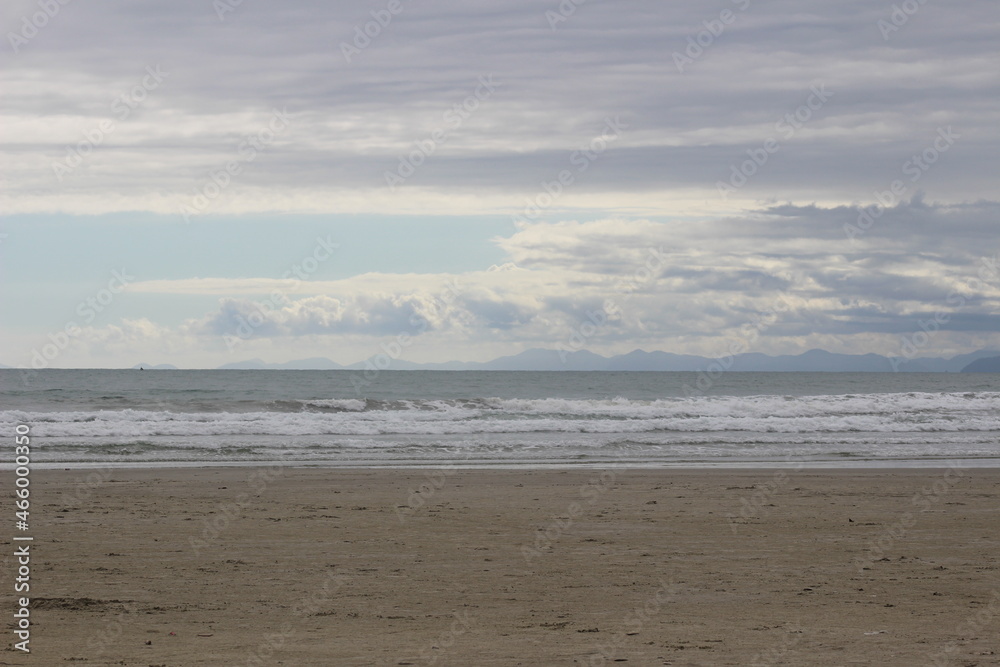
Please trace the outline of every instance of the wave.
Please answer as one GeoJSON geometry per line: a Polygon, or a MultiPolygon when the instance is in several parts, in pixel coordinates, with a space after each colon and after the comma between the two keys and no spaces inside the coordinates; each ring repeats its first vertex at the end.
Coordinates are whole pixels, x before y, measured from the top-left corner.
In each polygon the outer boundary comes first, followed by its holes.
{"type": "Polygon", "coordinates": [[[652,400],[614,399],[512,399],[488,398],[388,400],[339,398],[275,401],[265,404],[230,406],[231,410],[199,411],[135,409],[50,412],[0,411],[0,424],[28,423],[37,437],[105,437],[137,439],[161,436],[249,435],[291,436],[438,435],[520,433],[613,433],[630,434],[663,432],[704,433],[858,433],[983,432],[1000,431],[1000,393],[992,392],[910,393],[790,397],[779,395],[670,398],[652,400]]]}

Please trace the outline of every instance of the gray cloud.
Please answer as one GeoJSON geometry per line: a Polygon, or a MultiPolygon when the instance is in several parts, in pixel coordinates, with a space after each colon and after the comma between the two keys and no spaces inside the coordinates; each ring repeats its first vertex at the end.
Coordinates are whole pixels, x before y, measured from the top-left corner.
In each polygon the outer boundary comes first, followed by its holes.
{"type": "MultiPolygon", "coordinates": [[[[770,136],[781,140],[781,147],[739,193],[750,197],[866,201],[897,177],[904,161],[927,146],[940,126],[953,126],[961,142],[917,184],[938,199],[960,203],[992,187],[991,164],[998,147],[997,19],[988,1],[926,5],[886,42],[876,24],[891,13],[891,3],[755,1],[681,74],[672,59],[723,8],[690,3],[584,4],[552,31],[544,12],[558,10],[558,3],[403,2],[404,9],[348,63],[340,50],[382,5],[346,6],[313,1],[291,6],[243,3],[220,21],[209,2],[192,1],[144,2],[111,8],[101,3],[68,4],[16,54],[4,52],[8,121],[44,117],[56,130],[6,136],[8,156],[26,168],[11,179],[10,201],[26,210],[38,210],[49,192],[59,194],[67,207],[84,193],[115,192],[107,207],[135,206],[152,189],[173,198],[186,196],[206,173],[231,158],[240,139],[265,123],[272,107],[287,108],[296,122],[238,182],[243,191],[280,186],[308,193],[324,187],[378,189],[399,158],[440,124],[442,114],[471,94],[480,75],[493,74],[502,87],[464,122],[404,187],[468,189],[514,195],[534,193],[539,181],[566,167],[569,155],[599,132],[605,118],[619,114],[630,124],[625,137],[578,179],[589,192],[642,193],[690,188],[710,189],[770,136]],[[51,179],[50,163],[109,114],[108,103],[136,82],[146,65],[159,64],[170,76],[96,152],[85,167],[60,184],[51,179]],[[785,139],[775,124],[804,104],[817,81],[834,95],[800,129],[785,139]]],[[[11,25],[35,4],[17,3],[11,25]]],[[[170,210],[170,205],[147,198],[145,206],[170,210]]]]}
{"type": "MultiPolygon", "coordinates": [[[[496,241],[518,260],[521,268],[456,276],[463,290],[446,303],[438,297],[440,276],[427,283],[411,276],[410,286],[390,295],[356,282],[342,293],[299,298],[267,314],[255,337],[362,334],[388,336],[419,329],[440,341],[456,336],[489,342],[527,341],[552,347],[597,313],[606,321],[587,341],[597,347],[628,341],[650,345],[677,337],[699,337],[705,344],[734,335],[746,324],[767,316],[768,325],[761,335],[788,341],[802,337],[881,335],[885,349],[897,335],[918,330],[921,321],[944,318],[935,329],[960,335],[996,334],[1000,315],[1000,246],[981,237],[995,212],[995,204],[952,206],[915,201],[903,203],[891,210],[895,222],[851,243],[837,226],[861,213],[858,207],[783,206],[754,212],[740,221],[728,218],[692,227],[687,237],[673,235],[668,253],[655,248],[674,227],[667,223],[616,220],[530,225],[496,241]],[[948,252],[911,253],[906,246],[895,247],[893,233],[906,234],[911,244],[914,237],[905,223],[908,210],[921,219],[916,232],[930,235],[934,229],[948,229],[952,237],[948,252]],[[758,255],[752,244],[794,228],[799,236],[758,255]],[[702,247],[706,238],[723,238],[712,253],[702,247]]],[[[204,318],[198,331],[215,335],[231,332],[257,308],[251,301],[224,300],[218,311],[204,318]]]]}
{"type": "MultiPolygon", "coordinates": [[[[198,213],[402,214],[521,217],[522,225],[496,242],[516,269],[463,276],[469,286],[451,302],[440,301],[440,285],[409,274],[301,295],[263,315],[254,340],[296,337],[390,336],[415,329],[447,350],[456,340],[555,345],[609,297],[622,311],[587,341],[592,347],[700,345],[703,353],[785,298],[792,304],[761,335],[785,350],[862,337],[865,348],[890,353],[899,336],[940,311],[949,314],[936,343],[954,350],[996,335],[1000,285],[991,267],[998,252],[995,156],[999,153],[1000,21],[990,0],[926,3],[897,30],[885,32],[893,2],[795,0],[705,3],[583,3],[563,21],[550,23],[559,2],[402,1],[403,11],[376,30],[371,16],[386,4],[244,2],[221,18],[206,0],[147,0],[125,4],[69,2],[25,43],[0,51],[5,103],[0,115],[0,147],[8,164],[0,204],[6,213],[154,212],[174,216],[213,189],[212,177],[234,160],[239,168],[198,213]],[[275,110],[287,109],[290,121],[249,157],[243,142],[266,131],[275,110]],[[121,117],[121,100],[142,86],[149,67],[168,73],[121,117]],[[392,191],[385,180],[416,153],[420,164],[392,191]],[[619,118],[624,130],[589,155],[610,118],[619,118]],[[726,8],[736,17],[715,37],[702,32],[726,8]],[[366,25],[374,36],[346,58],[342,50],[366,25]],[[67,174],[56,171],[75,151],[83,154],[67,174]],[[678,72],[674,54],[687,52],[691,60],[678,72]],[[482,95],[482,76],[496,82],[495,90],[482,95]],[[871,205],[896,188],[883,209],[871,205]],[[686,51],[699,32],[705,46],[686,51]],[[562,171],[571,181],[553,191],[562,171]]],[[[228,298],[183,331],[196,338],[226,334],[259,309],[252,300],[228,298]]],[[[19,0],[8,5],[4,34],[18,31],[37,3],[19,0]]],[[[116,341],[165,334],[145,320],[106,334],[116,341]]]]}

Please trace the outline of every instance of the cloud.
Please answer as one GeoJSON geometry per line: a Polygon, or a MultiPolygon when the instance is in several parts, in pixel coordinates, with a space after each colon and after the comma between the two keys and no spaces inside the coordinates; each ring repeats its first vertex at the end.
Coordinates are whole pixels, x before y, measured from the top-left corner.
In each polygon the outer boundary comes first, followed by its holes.
{"type": "Polygon", "coordinates": [[[447,303],[427,292],[394,295],[374,293],[342,298],[322,295],[297,299],[282,298],[257,301],[228,298],[221,300],[218,309],[199,320],[190,321],[186,325],[187,331],[201,335],[269,338],[267,337],[328,336],[362,334],[372,336],[386,336],[406,332],[420,332],[445,328],[450,320],[443,315],[448,311],[447,303]]]}
{"type": "MultiPolygon", "coordinates": [[[[694,352],[708,352],[764,316],[771,319],[761,333],[761,345],[804,347],[809,340],[838,341],[847,348],[854,337],[880,336],[881,351],[888,353],[901,334],[918,330],[921,322],[944,313],[939,342],[957,345],[995,332],[1000,308],[1000,247],[989,248],[984,236],[997,206],[991,202],[954,206],[914,200],[887,210],[883,224],[853,242],[843,237],[842,225],[864,212],[861,207],[776,206],[755,211],[742,218],[702,221],[678,231],[675,223],[616,219],[525,224],[508,236],[494,239],[512,260],[491,270],[456,274],[363,274],[347,280],[297,283],[293,290],[281,291],[285,281],[204,279],[137,283],[129,288],[141,292],[212,292],[227,289],[262,298],[228,296],[211,312],[187,322],[177,334],[204,338],[232,336],[254,340],[325,339],[331,341],[360,336],[383,338],[403,334],[421,339],[432,349],[446,349],[460,341],[554,347],[597,312],[607,321],[588,339],[588,347],[610,351],[626,345],[694,352]],[[789,234],[793,228],[799,236],[754,252],[758,240],[789,234]],[[951,236],[945,250],[932,233],[947,228],[951,236]],[[895,234],[904,234],[909,243],[894,247],[895,234]],[[264,289],[279,288],[269,296],[264,289]]],[[[165,335],[158,327],[132,328],[130,337],[165,335]]],[[[104,338],[122,340],[126,333],[114,328],[104,338]]]]}
{"type": "MultiPolygon", "coordinates": [[[[86,332],[79,344],[108,352],[152,346],[207,360],[230,330],[252,329],[243,348],[287,358],[289,350],[365,352],[375,338],[407,332],[425,343],[419,354],[477,356],[564,341],[596,308],[617,307],[586,344],[609,352],[643,347],[710,353],[775,304],[790,304],[756,342],[762,348],[789,352],[807,346],[892,352],[901,333],[940,312],[949,316],[933,344],[953,350],[989,341],[1000,304],[996,265],[995,157],[1000,147],[995,6],[983,0],[923,4],[899,29],[886,32],[878,21],[891,20],[892,2],[782,0],[722,3],[736,18],[690,53],[683,69],[674,64],[722,10],[697,3],[583,3],[554,23],[559,3],[435,0],[410,4],[361,40],[374,8],[307,0],[293,5],[242,3],[221,15],[205,0],[149,1],[110,11],[101,3],[68,3],[20,48],[0,52],[0,84],[8,92],[0,118],[0,147],[8,164],[0,199],[4,215],[64,213],[72,225],[111,211],[120,235],[80,242],[79,254],[105,257],[154,213],[201,230],[218,214],[249,223],[247,234],[288,224],[288,214],[397,217],[403,220],[449,215],[469,223],[515,219],[521,224],[494,239],[503,270],[475,271],[451,258],[443,237],[432,273],[394,273],[388,252],[302,281],[273,279],[261,263],[219,260],[201,272],[162,269],[153,246],[142,250],[157,270],[132,283],[116,304],[120,321],[86,332]],[[167,327],[137,301],[170,305],[173,326],[167,327]],[[602,133],[616,117],[624,128],[600,150],[602,133]],[[385,175],[405,172],[405,181],[389,188],[385,175]]],[[[19,0],[8,9],[8,29],[16,32],[37,3],[19,0]]]]}
{"type": "Polygon", "coordinates": [[[89,212],[137,210],[176,214],[218,169],[239,157],[239,144],[264,129],[274,109],[287,109],[292,122],[212,202],[210,213],[274,210],[288,212],[405,211],[417,200],[424,211],[479,214],[485,201],[490,209],[513,213],[600,131],[606,118],[621,115],[630,127],[550,209],[553,215],[581,206],[622,213],[700,198],[701,212],[724,206],[715,185],[770,136],[781,140],[781,148],[732,199],[745,203],[775,198],[836,203],[864,200],[896,178],[903,162],[926,147],[940,127],[950,125],[963,136],[951,155],[928,172],[920,185],[944,202],[973,199],[992,186],[990,166],[997,148],[995,19],[988,3],[971,0],[945,6],[928,4],[888,41],[876,25],[892,8],[863,2],[753,2],[683,74],[673,66],[673,57],[719,13],[705,6],[665,3],[632,7],[627,13],[610,4],[587,3],[553,29],[545,15],[559,6],[520,1],[503,4],[446,0],[405,6],[350,63],[341,50],[371,18],[369,10],[312,1],[293,7],[244,3],[220,20],[209,2],[146,2],[132,10],[110,13],[101,5],[66,6],[16,55],[8,51],[2,77],[7,96],[0,137],[9,160],[17,164],[1,199],[6,211],[89,212]],[[396,195],[386,189],[384,175],[439,128],[450,131],[396,195]],[[802,107],[814,85],[826,85],[833,96],[789,137],[777,129],[782,118],[802,107]],[[115,126],[61,182],[54,177],[53,166],[106,122],[115,126]],[[445,117],[474,94],[481,76],[494,76],[500,88],[453,128],[445,117]],[[147,67],[160,67],[167,76],[121,119],[114,102],[143,83],[147,67]],[[114,59],[103,47],[115,43],[114,59]]]}

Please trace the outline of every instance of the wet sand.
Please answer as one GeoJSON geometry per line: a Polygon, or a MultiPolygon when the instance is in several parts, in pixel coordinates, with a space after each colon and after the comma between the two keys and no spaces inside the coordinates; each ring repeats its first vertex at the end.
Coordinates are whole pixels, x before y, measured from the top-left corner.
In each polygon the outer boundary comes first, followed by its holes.
{"type": "MultiPolygon", "coordinates": [[[[14,546],[5,553],[2,599],[8,634],[0,665],[120,665],[179,667],[190,665],[612,665],[1000,665],[1000,470],[706,471],[702,470],[512,471],[207,468],[32,472],[30,656],[14,649],[14,546]]],[[[3,472],[4,488],[11,489],[12,474],[3,472]]]]}

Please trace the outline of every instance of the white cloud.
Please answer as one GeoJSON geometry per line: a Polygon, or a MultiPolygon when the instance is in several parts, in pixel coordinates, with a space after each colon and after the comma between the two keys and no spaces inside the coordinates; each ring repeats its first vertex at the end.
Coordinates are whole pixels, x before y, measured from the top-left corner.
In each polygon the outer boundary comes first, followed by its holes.
{"type": "MultiPolygon", "coordinates": [[[[266,128],[274,110],[287,108],[291,121],[201,208],[200,214],[269,217],[265,224],[281,226],[283,213],[439,216],[523,216],[564,169],[574,180],[496,244],[507,254],[505,271],[413,273],[362,273],[338,280],[283,281],[264,277],[157,277],[130,285],[127,295],[152,299],[220,297],[219,306],[171,329],[136,316],[87,332],[78,343],[96,354],[182,350],[186,358],[206,360],[223,348],[219,336],[274,300],[243,349],[288,357],[290,349],[361,354],[372,340],[423,322],[421,355],[474,357],[561,341],[593,308],[610,298],[621,301],[621,314],[587,343],[610,352],[638,346],[695,351],[713,348],[783,293],[798,307],[758,342],[762,348],[838,347],[848,340],[883,349],[944,303],[954,317],[936,341],[948,348],[977,344],[997,329],[998,285],[990,279],[969,287],[980,257],[996,253],[996,216],[994,163],[1000,136],[996,99],[998,43],[991,3],[965,0],[947,5],[930,3],[887,41],[875,25],[891,8],[858,0],[779,0],[753,4],[682,74],[672,67],[672,55],[718,13],[698,3],[644,3],[623,11],[615,3],[586,3],[553,32],[538,3],[435,0],[407,8],[349,64],[338,49],[370,15],[367,9],[312,0],[292,6],[244,2],[222,22],[204,0],[155,1],[120,13],[94,3],[69,4],[16,56],[7,50],[0,80],[7,94],[0,118],[0,146],[7,162],[0,202],[4,214],[150,212],[176,216],[211,185],[210,174],[241,158],[240,142],[266,128]],[[816,84],[834,94],[726,199],[715,185],[775,133],[779,119],[801,107],[816,84]],[[844,230],[895,179],[904,179],[906,194],[852,241],[844,230]],[[927,148],[944,126],[961,136],[916,182],[907,180],[904,163],[927,148]],[[405,183],[391,192],[383,175],[442,128],[448,130],[405,183]],[[148,65],[170,73],[123,119],[111,104],[143,80],[148,65]],[[606,150],[579,168],[572,157],[618,115],[629,126],[606,150]],[[491,75],[500,85],[453,128],[445,115],[475,92],[479,77],[491,75]],[[72,150],[88,153],[61,180],[52,167],[72,150]],[[87,136],[110,120],[115,126],[89,147],[87,136]],[[453,279],[463,288],[442,304],[453,279]]],[[[12,15],[15,23],[36,5],[22,2],[12,15]]]]}
{"type": "Polygon", "coordinates": [[[945,207],[915,202],[887,212],[884,224],[853,244],[840,238],[842,221],[858,216],[859,210],[781,207],[778,211],[760,211],[741,220],[725,219],[679,227],[676,223],[614,219],[522,224],[512,235],[494,240],[512,260],[489,271],[431,274],[368,273],[337,281],[276,281],[261,279],[200,279],[138,282],[128,288],[138,293],[227,294],[216,309],[170,333],[146,321],[86,334],[91,343],[105,349],[140,340],[158,341],[177,336],[209,346],[235,336],[246,349],[262,343],[338,347],[338,341],[406,336],[422,340],[420,355],[441,356],[471,340],[491,349],[536,346],[553,347],[565,341],[591,314],[607,308],[608,322],[586,341],[588,348],[610,352],[642,347],[699,353],[720,349],[764,313],[778,313],[754,345],[761,350],[801,349],[822,342],[827,348],[848,349],[851,341],[862,340],[888,354],[901,336],[938,311],[948,313],[949,321],[936,342],[948,348],[988,339],[1000,305],[1000,274],[994,254],[976,257],[983,245],[976,235],[995,207],[945,207]],[[958,239],[948,256],[929,252],[916,255],[889,243],[897,233],[913,234],[948,226],[958,239]],[[802,232],[796,242],[770,245],[766,254],[752,251],[755,238],[784,234],[793,226],[802,232]],[[919,227],[900,230],[908,210],[924,218],[919,227]]]}

